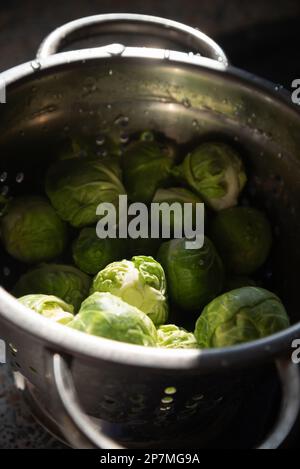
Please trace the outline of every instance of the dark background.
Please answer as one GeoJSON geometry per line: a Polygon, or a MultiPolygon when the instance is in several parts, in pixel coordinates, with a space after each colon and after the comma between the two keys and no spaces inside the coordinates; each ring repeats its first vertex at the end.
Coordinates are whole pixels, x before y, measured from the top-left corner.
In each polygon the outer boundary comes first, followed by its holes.
{"type": "Polygon", "coordinates": [[[0,71],[33,58],[42,39],[55,28],[64,23],[80,17],[101,13],[124,12],[151,14],[177,20],[198,28],[210,35],[222,45],[234,65],[247,69],[288,87],[293,78],[300,76],[299,30],[300,6],[299,0],[184,0],[151,0],[144,2],[137,0],[55,0],[48,2],[33,0],[2,0],[0,4],[0,71]]]}
{"type": "MultiPolygon", "coordinates": [[[[264,77],[289,89],[292,80],[300,77],[300,43],[299,39],[300,23],[300,0],[294,0],[167,0],[150,0],[146,3],[139,0],[54,0],[47,2],[32,0],[0,0],[0,72],[15,65],[33,59],[41,40],[54,29],[64,23],[80,17],[102,13],[125,12],[149,14],[173,19],[198,28],[214,38],[224,49],[233,64],[264,77]]],[[[1,365],[0,370],[0,448],[56,448],[61,446],[55,441],[33,421],[28,409],[15,389],[7,366],[1,365]]],[[[294,447],[299,445],[299,433],[297,429],[289,441],[294,447]]]]}

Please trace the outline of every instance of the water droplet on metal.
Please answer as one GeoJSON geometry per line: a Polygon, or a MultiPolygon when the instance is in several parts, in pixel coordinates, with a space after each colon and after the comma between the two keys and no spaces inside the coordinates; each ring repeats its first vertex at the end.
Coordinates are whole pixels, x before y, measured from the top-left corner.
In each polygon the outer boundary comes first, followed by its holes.
{"type": "Polygon", "coordinates": [[[35,60],[31,61],[31,66],[34,71],[36,71],[40,69],[41,67],[41,65],[39,61],[38,60],[35,60]]]}
{"type": "Polygon", "coordinates": [[[108,73],[110,76],[113,75],[113,71],[110,69],[108,73]]]}
{"type": "Polygon", "coordinates": [[[125,46],[121,44],[117,43],[109,45],[107,50],[109,54],[113,56],[117,56],[122,55],[125,49],[125,46]]]}
{"type": "Polygon", "coordinates": [[[99,150],[97,153],[97,156],[101,157],[105,157],[109,154],[108,153],[106,149],[101,149],[103,150],[99,150]]]}
{"type": "Polygon", "coordinates": [[[120,141],[122,144],[126,144],[128,142],[129,138],[128,134],[124,133],[123,132],[120,136],[120,141]]]}
{"type": "Polygon", "coordinates": [[[112,105],[108,103],[106,106],[106,107],[109,111],[112,107],[112,105]]]}
{"type": "Polygon", "coordinates": [[[105,136],[101,135],[97,136],[96,140],[96,144],[99,146],[102,146],[104,144],[105,140],[105,136]]]}
{"type": "Polygon", "coordinates": [[[128,125],[129,119],[127,116],[121,115],[117,117],[114,122],[116,125],[124,127],[128,125]]]}
{"type": "Polygon", "coordinates": [[[24,179],[24,173],[21,172],[17,174],[16,177],[16,181],[17,183],[21,183],[24,179]]]}
{"type": "Polygon", "coordinates": [[[189,99],[185,98],[182,100],[182,105],[183,103],[184,107],[189,108],[191,107],[191,103],[190,103],[189,99]]]}
{"type": "Polygon", "coordinates": [[[0,182],[5,182],[7,178],[8,174],[5,170],[0,176],[0,182]]]}

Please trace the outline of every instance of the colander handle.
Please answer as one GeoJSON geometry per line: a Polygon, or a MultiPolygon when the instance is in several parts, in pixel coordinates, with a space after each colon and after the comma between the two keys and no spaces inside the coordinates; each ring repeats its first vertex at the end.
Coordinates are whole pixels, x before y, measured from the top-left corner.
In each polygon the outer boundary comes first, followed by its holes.
{"type": "Polygon", "coordinates": [[[69,22],[56,29],[45,38],[40,47],[37,53],[37,58],[42,59],[56,53],[64,46],[76,40],[102,34],[124,33],[130,35],[146,34],[158,38],[169,39],[173,40],[175,44],[179,45],[189,52],[199,53],[205,57],[217,60],[227,66],[228,60],[221,47],[210,38],[199,30],[178,22],[171,20],[154,16],[134,14],[122,14],[109,14],[97,15],[86,17],[69,22]]]}
{"type": "MultiPolygon", "coordinates": [[[[71,372],[67,360],[59,354],[54,354],[52,363],[53,369],[52,371],[56,394],[58,398],[58,403],[57,411],[60,415],[60,422],[62,430],[67,439],[73,447],[81,449],[99,448],[104,449],[126,449],[111,438],[106,436],[104,432],[95,425],[91,418],[87,416],[81,407],[76,393],[71,372]]],[[[300,404],[300,377],[299,368],[287,359],[277,359],[276,364],[282,387],[282,396],[281,405],[277,421],[274,427],[263,442],[257,449],[276,449],[285,439],[293,427],[298,416],[300,404]]]]}
{"type": "Polygon", "coordinates": [[[52,368],[53,379],[57,396],[54,396],[54,410],[59,417],[59,422],[64,435],[73,448],[80,449],[92,449],[96,448],[107,449],[125,449],[111,438],[107,437],[104,433],[81,408],[75,389],[71,372],[68,364],[65,358],[58,354],[53,354],[52,368]]]}

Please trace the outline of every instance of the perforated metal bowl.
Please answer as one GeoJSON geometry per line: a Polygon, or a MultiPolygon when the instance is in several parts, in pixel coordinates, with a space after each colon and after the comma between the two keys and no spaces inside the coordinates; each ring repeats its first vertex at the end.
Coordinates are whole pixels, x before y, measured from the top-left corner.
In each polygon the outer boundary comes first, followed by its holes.
{"type": "Polygon", "coordinates": [[[175,438],[196,428],[204,445],[208,427],[214,433],[232,419],[247,380],[257,381],[259,390],[259,374],[263,364],[275,361],[283,384],[283,398],[278,423],[262,447],[276,447],[285,438],[295,420],[299,405],[299,376],[289,357],[291,343],[300,333],[298,303],[300,173],[300,116],[287,97],[272,85],[229,66],[222,50],[201,32],[175,22],[153,17],[121,14],[95,16],[70,23],[53,32],[43,43],[35,60],[4,72],[1,77],[7,86],[7,104],[0,107],[1,189],[16,194],[42,191],[44,170],[53,156],[52,149],[62,136],[77,133],[95,137],[104,130],[129,133],[144,129],[156,129],[183,145],[204,136],[217,134],[241,144],[251,177],[249,185],[253,200],[268,212],[276,236],[273,257],[274,283],[285,303],[294,324],[287,330],[262,340],[224,349],[208,350],[162,350],[135,346],[94,337],[54,324],[26,309],[7,292],[22,268],[2,253],[6,276],[0,291],[0,334],[9,344],[14,365],[36,389],[72,445],[79,447],[119,448],[123,445],[141,445],[175,438]],[[97,34],[146,35],[159,42],[160,48],[128,47],[119,44],[119,35],[114,44],[102,47],[57,53],[59,48],[78,37],[97,34]],[[166,41],[174,44],[175,51],[164,48],[166,41]],[[101,429],[88,415],[101,419],[101,429]]]}

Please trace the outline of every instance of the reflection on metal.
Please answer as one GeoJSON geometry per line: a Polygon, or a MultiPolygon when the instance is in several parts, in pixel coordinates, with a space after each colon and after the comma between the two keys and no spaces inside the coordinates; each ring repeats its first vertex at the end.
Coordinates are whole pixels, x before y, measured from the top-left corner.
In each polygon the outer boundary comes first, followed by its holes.
{"type": "Polygon", "coordinates": [[[0,340],[0,364],[2,364],[6,363],[6,345],[4,341],[2,340],[0,340]]]}
{"type": "Polygon", "coordinates": [[[1,104],[6,103],[6,83],[4,79],[0,77],[0,102],[1,104]]]}

